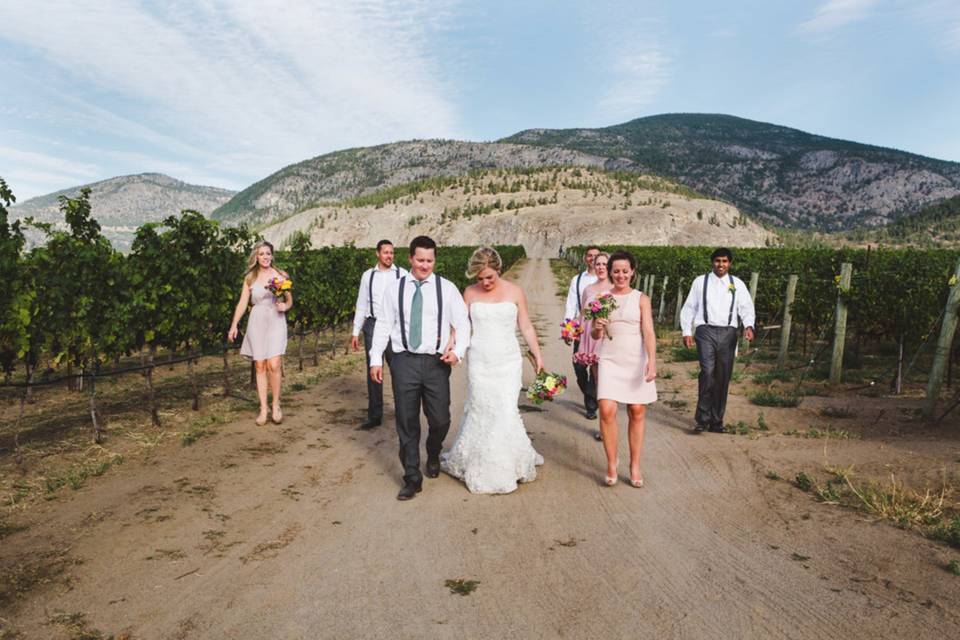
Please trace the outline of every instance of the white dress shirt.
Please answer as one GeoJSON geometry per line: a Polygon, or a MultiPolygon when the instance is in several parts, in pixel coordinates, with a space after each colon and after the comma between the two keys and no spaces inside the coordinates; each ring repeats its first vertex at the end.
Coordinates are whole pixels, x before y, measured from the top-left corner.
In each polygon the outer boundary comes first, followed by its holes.
{"type": "Polygon", "coordinates": [[[580,304],[583,291],[590,285],[594,283],[598,280],[597,276],[591,273],[584,271],[571,279],[565,306],[565,319],[576,318],[580,315],[580,304]]]}
{"type": "Polygon", "coordinates": [[[364,272],[361,278],[356,305],[356,310],[353,325],[353,336],[359,336],[367,317],[379,318],[381,312],[381,301],[384,290],[390,281],[395,280],[407,274],[406,270],[395,264],[387,270],[381,270],[380,263],[364,272]],[[372,296],[371,293],[371,278],[372,280],[372,296]]]}
{"type": "Polygon", "coordinates": [[[707,279],[707,313],[709,325],[722,327],[727,326],[738,327],[741,320],[744,327],[753,328],[755,321],[754,305],[747,287],[742,280],[727,273],[723,278],[718,278],[712,270],[708,275],[696,277],[681,311],[681,327],[683,336],[692,336],[697,327],[704,324],[702,304],[704,280],[707,279]],[[731,317],[730,309],[733,293],[729,289],[731,281],[736,289],[735,306],[731,317]]]}
{"type": "MultiPolygon", "coordinates": [[[[449,280],[442,278],[442,324],[440,330],[439,349],[437,345],[437,274],[430,274],[421,287],[422,307],[421,342],[417,349],[408,349],[411,353],[424,354],[442,353],[449,340],[451,324],[456,330],[455,354],[462,361],[470,342],[471,328],[467,308],[457,287],[449,280]]],[[[385,289],[380,304],[381,311],[376,323],[370,353],[370,366],[382,366],[382,355],[389,341],[394,353],[405,351],[399,316],[399,286],[401,280],[391,279],[385,289]]],[[[404,325],[402,329],[410,346],[409,331],[412,301],[416,288],[412,275],[407,275],[405,280],[403,305],[404,325]]]]}

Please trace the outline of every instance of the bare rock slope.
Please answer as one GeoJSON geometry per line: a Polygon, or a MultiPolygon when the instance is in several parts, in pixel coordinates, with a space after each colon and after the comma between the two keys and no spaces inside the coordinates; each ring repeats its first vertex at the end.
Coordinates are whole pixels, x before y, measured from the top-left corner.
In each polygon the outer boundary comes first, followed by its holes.
{"type": "Polygon", "coordinates": [[[496,168],[532,168],[562,165],[572,165],[613,169],[628,167],[632,163],[566,149],[540,148],[524,145],[433,140],[417,140],[340,151],[320,156],[286,167],[241,191],[228,203],[216,210],[211,217],[231,223],[266,224],[314,206],[372,193],[381,189],[431,177],[464,175],[472,171],[496,168]]]}
{"type": "Polygon", "coordinates": [[[523,244],[530,256],[555,256],[560,247],[588,242],[663,245],[726,244],[734,246],[763,246],[776,241],[776,236],[740,213],[733,205],[705,198],[682,186],[654,177],[577,168],[559,168],[534,171],[491,170],[467,176],[409,184],[401,189],[390,189],[335,205],[312,208],[265,228],[264,237],[282,246],[297,232],[308,233],[314,246],[335,245],[350,241],[360,246],[372,246],[383,237],[402,245],[420,233],[429,234],[442,244],[461,245],[488,244],[523,244]]]}
{"type": "MultiPolygon", "coordinates": [[[[122,176],[66,189],[28,200],[11,207],[12,216],[22,219],[30,216],[41,222],[60,224],[63,220],[58,201],[59,196],[77,197],[83,188],[90,188],[92,215],[102,226],[103,233],[117,248],[128,249],[133,239],[137,227],[147,222],[159,221],[184,209],[191,209],[207,214],[230,199],[235,192],[214,187],[189,184],[162,174],[145,173],[134,175],[122,176]]],[[[40,233],[32,233],[30,239],[35,242],[41,240],[40,233]]]]}

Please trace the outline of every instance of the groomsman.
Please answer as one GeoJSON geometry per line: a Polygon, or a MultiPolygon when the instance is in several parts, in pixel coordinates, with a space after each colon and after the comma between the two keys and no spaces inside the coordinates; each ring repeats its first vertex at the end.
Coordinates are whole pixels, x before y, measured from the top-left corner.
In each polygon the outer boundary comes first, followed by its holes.
{"type": "MultiPolygon", "coordinates": [[[[354,351],[359,351],[359,334],[363,333],[367,370],[370,366],[370,351],[377,318],[381,316],[383,293],[389,283],[407,274],[406,270],[394,264],[394,247],[392,241],[384,239],[378,242],[376,251],[378,263],[363,273],[358,292],[351,344],[354,351]]],[[[383,406],[383,385],[374,381],[367,375],[368,409],[367,420],[359,426],[362,430],[372,429],[382,424],[383,406]]],[[[388,346],[385,355],[389,363],[391,354],[388,346]]]]}
{"type": "Polygon", "coordinates": [[[379,384],[383,382],[382,355],[388,344],[392,347],[391,376],[396,412],[396,424],[399,440],[399,456],[404,469],[404,485],[397,496],[397,500],[409,500],[422,490],[422,475],[420,468],[421,408],[426,416],[428,424],[426,475],[434,479],[439,475],[442,444],[451,424],[449,378],[452,366],[461,361],[470,343],[471,329],[467,308],[459,291],[452,282],[433,273],[436,257],[436,244],[430,237],[418,236],[410,244],[410,274],[388,283],[381,305],[382,313],[375,327],[370,354],[370,377],[379,384]],[[451,342],[451,331],[455,329],[455,343],[451,342]]]}
{"type": "MultiPolygon", "coordinates": [[[[571,279],[565,306],[565,319],[575,318],[580,315],[583,291],[590,285],[597,281],[593,265],[595,259],[600,253],[600,247],[590,245],[586,250],[583,257],[586,268],[571,279]]],[[[584,406],[587,419],[596,419],[598,406],[596,380],[591,376],[589,367],[574,362],[574,368],[578,385],[584,397],[584,406]]],[[[573,351],[575,354],[579,346],[579,341],[573,341],[573,351]]]]}
{"type": "Polygon", "coordinates": [[[700,367],[697,409],[695,416],[695,431],[724,432],[723,419],[737,346],[737,329],[741,321],[745,328],[744,335],[748,342],[754,339],[755,310],[748,289],[741,280],[728,273],[734,257],[729,249],[719,248],[712,253],[712,271],[695,279],[681,312],[681,325],[685,347],[690,348],[696,343],[700,367]]]}

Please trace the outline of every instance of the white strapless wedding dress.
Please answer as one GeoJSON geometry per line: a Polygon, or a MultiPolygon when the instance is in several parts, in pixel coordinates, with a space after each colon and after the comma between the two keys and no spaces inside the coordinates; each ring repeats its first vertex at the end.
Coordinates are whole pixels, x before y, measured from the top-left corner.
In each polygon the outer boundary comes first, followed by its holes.
{"type": "Polygon", "coordinates": [[[543,458],[535,450],[525,430],[518,406],[518,395],[522,386],[522,356],[516,335],[517,307],[513,302],[488,303],[473,302],[470,309],[473,332],[467,356],[468,383],[466,403],[459,431],[450,449],[441,454],[441,467],[447,473],[463,480],[470,492],[489,494],[509,493],[515,490],[518,482],[530,482],[536,478],[536,466],[543,464],[543,458]]]}

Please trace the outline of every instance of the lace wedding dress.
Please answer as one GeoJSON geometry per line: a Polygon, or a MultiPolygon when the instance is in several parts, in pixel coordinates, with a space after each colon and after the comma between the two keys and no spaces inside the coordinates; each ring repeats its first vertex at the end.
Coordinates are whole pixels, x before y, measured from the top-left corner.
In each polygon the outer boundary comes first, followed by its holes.
{"type": "Polygon", "coordinates": [[[536,466],[543,464],[543,459],[535,450],[525,430],[518,407],[518,394],[522,385],[522,356],[516,335],[517,307],[513,302],[486,303],[473,302],[470,309],[473,332],[467,357],[468,385],[463,417],[457,437],[449,450],[441,454],[441,467],[447,473],[463,480],[470,492],[489,494],[509,493],[515,490],[518,482],[530,482],[536,478],[536,466]]]}

